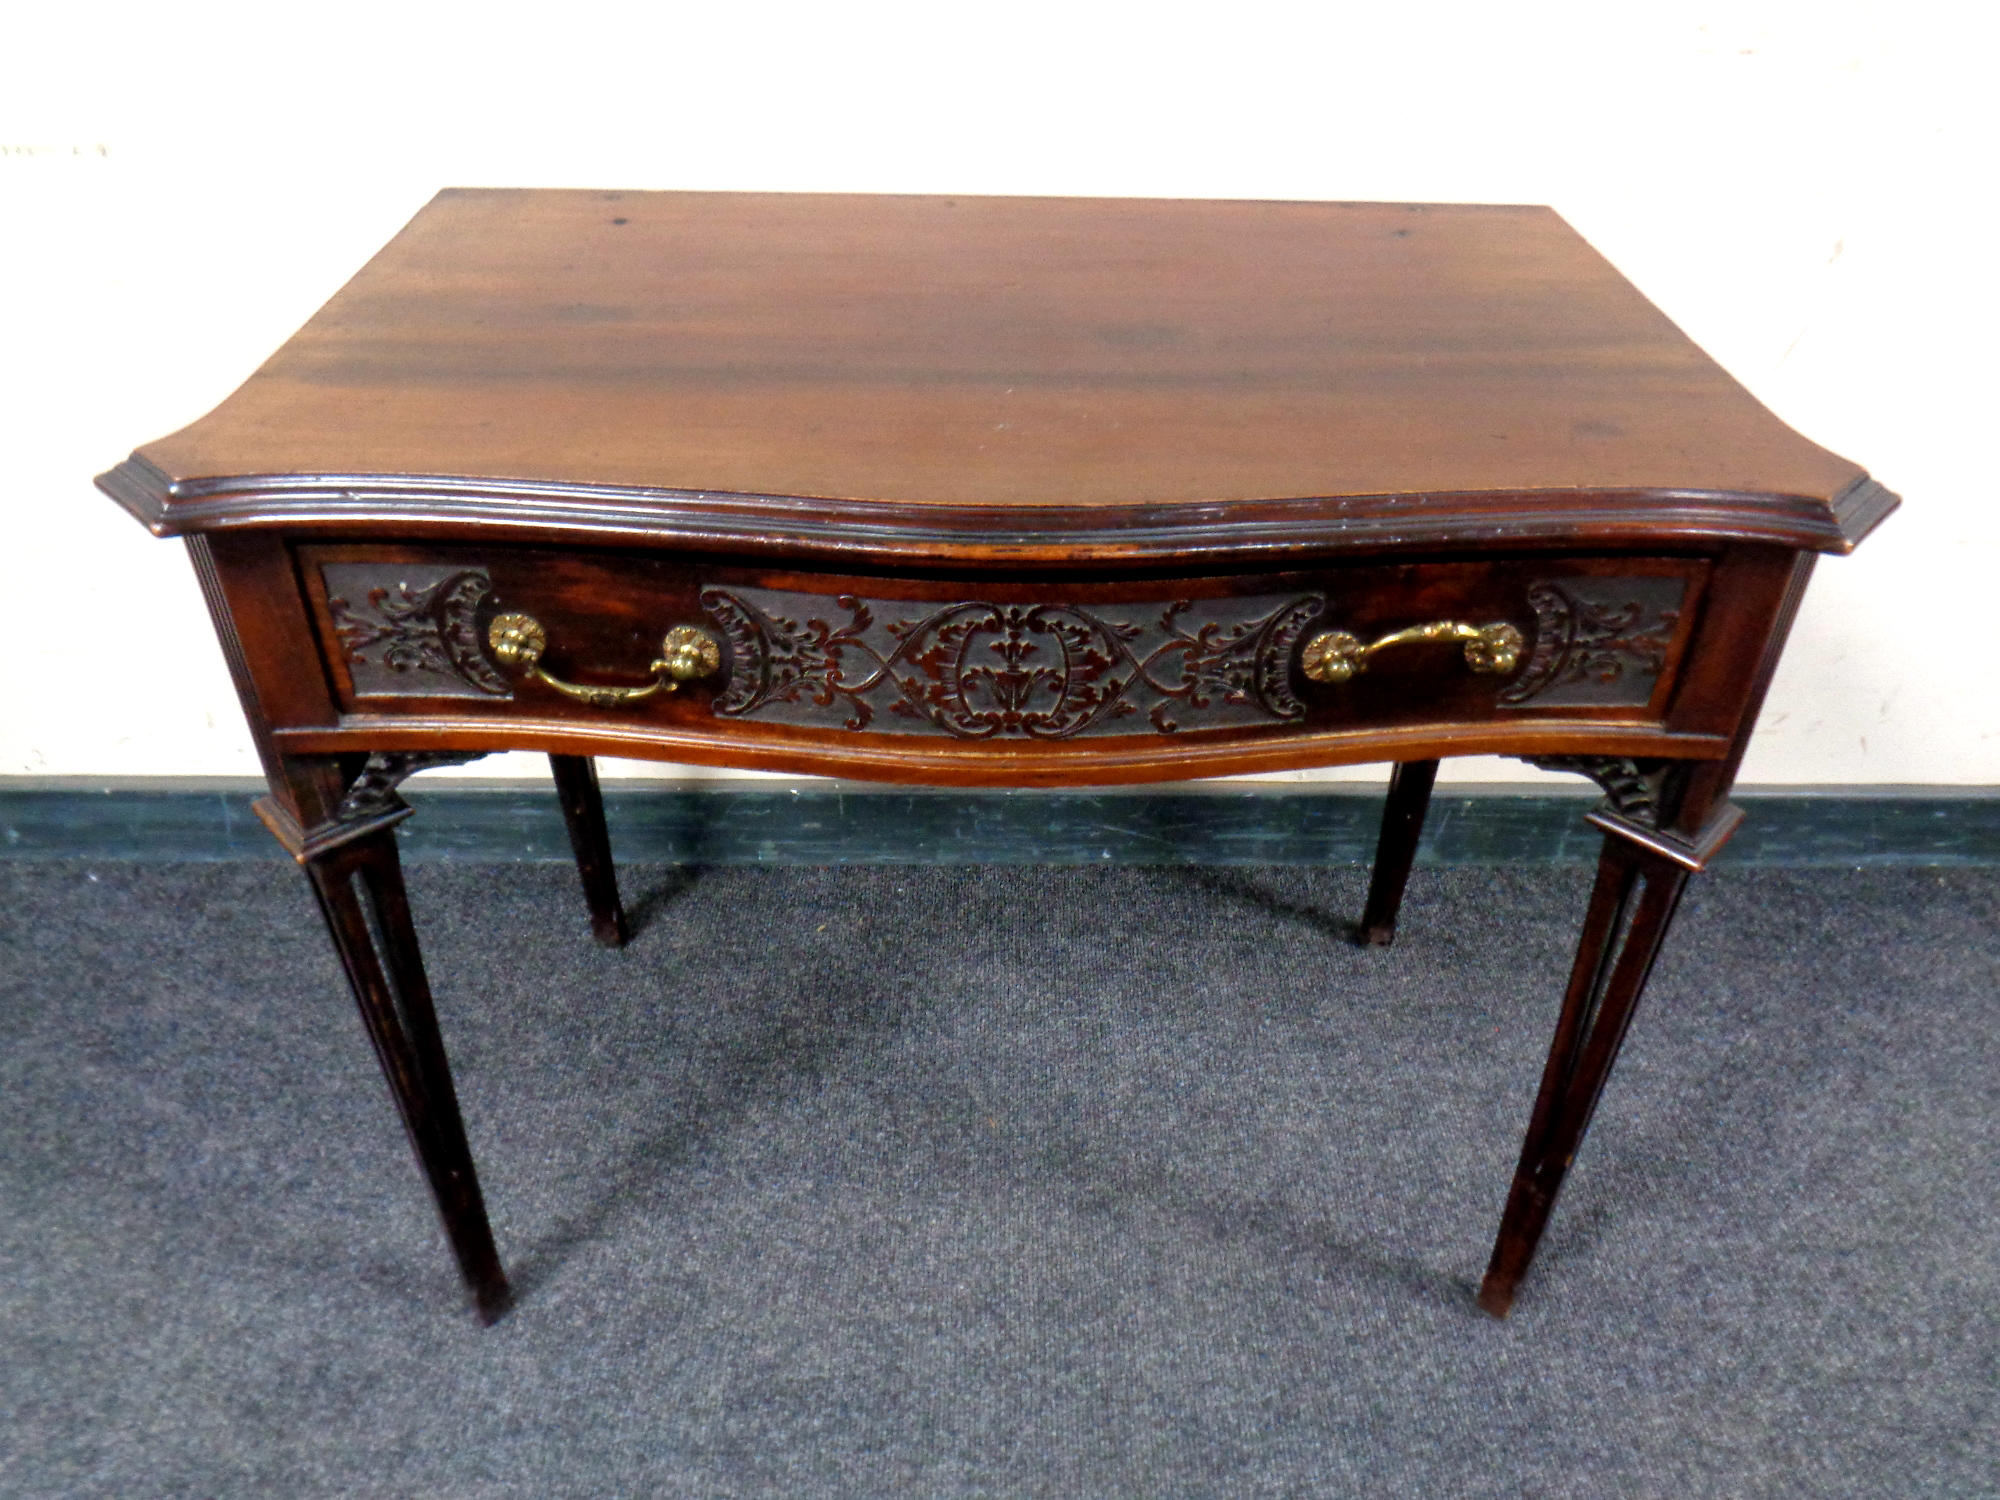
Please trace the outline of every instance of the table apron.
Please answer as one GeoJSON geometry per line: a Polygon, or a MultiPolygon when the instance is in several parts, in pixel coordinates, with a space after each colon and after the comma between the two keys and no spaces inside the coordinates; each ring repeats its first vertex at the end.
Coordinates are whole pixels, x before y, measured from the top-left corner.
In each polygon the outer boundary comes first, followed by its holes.
{"type": "Polygon", "coordinates": [[[1522,756],[1556,754],[1719,761],[1731,750],[1728,736],[1674,733],[1617,725],[1554,721],[1441,729],[1435,726],[1275,737],[1264,743],[1230,742],[1205,746],[1184,737],[1172,741],[1092,742],[1088,748],[948,745],[920,742],[868,745],[811,740],[739,739],[636,725],[623,731],[566,721],[379,718],[350,714],[337,727],[281,729],[272,738],[285,754],[337,754],[379,750],[446,749],[592,755],[914,784],[1009,786],[1117,785],[1483,754],[1522,756]]]}

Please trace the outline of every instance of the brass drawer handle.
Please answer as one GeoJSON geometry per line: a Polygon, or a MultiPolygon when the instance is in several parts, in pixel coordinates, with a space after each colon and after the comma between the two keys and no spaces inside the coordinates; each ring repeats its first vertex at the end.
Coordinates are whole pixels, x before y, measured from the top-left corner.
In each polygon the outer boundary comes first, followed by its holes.
{"type": "Polygon", "coordinates": [[[1310,680],[1323,683],[1342,683],[1365,669],[1375,653],[1398,645],[1448,641],[1464,642],[1463,653],[1467,664],[1475,673],[1503,675],[1514,670],[1526,643],[1520,631],[1510,624],[1496,623],[1478,626],[1452,621],[1441,621],[1408,627],[1366,644],[1347,631],[1323,631],[1308,640],[1303,650],[1302,669],[1310,680]]]}
{"type": "Polygon", "coordinates": [[[721,666],[721,645],[712,634],[695,626],[673,626],[662,639],[659,657],[649,665],[654,680],[643,687],[609,687],[570,683],[551,675],[538,664],[549,643],[546,629],[537,619],[522,612],[494,616],[487,632],[492,653],[503,667],[516,669],[574,699],[599,708],[617,707],[644,700],[658,693],[676,691],[681,684],[715,674],[721,666]]]}

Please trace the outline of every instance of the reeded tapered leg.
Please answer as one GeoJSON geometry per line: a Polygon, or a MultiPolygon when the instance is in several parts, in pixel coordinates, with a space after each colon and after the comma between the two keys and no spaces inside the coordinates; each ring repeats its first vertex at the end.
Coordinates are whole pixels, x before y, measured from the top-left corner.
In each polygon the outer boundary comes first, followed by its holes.
{"type": "Polygon", "coordinates": [[[497,1255],[466,1137],[408,907],[392,825],[351,839],[302,859],[348,978],[365,1026],[415,1152],[429,1182],[448,1239],[482,1322],[493,1323],[507,1307],[510,1289],[497,1255]]]}
{"type": "Polygon", "coordinates": [[[594,935],[603,946],[622,947],[629,939],[627,920],[619,894],[598,779],[592,758],[551,754],[549,759],[590,915],[594,935]]]}
{"type": "Polygon", "coordinates": [[[1493,1252],[1478,1297],[1479,1306],[1495,1316],[1506,1317],[1534,1254],[1567,1171],[1582,1140],[1691,871],[1689,867],[1615,834],[1607,836],[1571,977],[1493,1252]]]}
{"type": "Polygon", "coordinates": [[[1436,759],[1397,763],[1393,768],[1385,804],[1370,887],[1357,938],[1366,945],[1388,945],[1393,942],[1400,905],[1422,831],[1439,764],[1436,759]]]}

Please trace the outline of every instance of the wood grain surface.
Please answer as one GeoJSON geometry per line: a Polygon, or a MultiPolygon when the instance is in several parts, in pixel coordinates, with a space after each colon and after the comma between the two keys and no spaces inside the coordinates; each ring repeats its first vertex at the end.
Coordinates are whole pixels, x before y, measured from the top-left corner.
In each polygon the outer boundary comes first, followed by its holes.
{"type": "Polygon", "coordinates": [[[337,526],[401,513],[395,491],[415,480],[429,514],[452,482],[468,518],[602,524],[635,535],[717,497],[752,497],[721,531],[864,529],[871,518],[966,530],[1217,529],[1217,523],[1373,528],[1397,543],[1446,497],[1507,498],[1516,535],[1551,535],[1549,517],[1589,515],[1561,535],[1574,540],[1654,516],[1720,515],[1709,532],[1845,551],[1894,502],[1859,469],[1792,432],[1710,360],[1548,208],[1503,206],[459,190],[443,192],[243,387],[189,429],[144,447],[106,486],[161,532],[266,524],[337,526]]]}

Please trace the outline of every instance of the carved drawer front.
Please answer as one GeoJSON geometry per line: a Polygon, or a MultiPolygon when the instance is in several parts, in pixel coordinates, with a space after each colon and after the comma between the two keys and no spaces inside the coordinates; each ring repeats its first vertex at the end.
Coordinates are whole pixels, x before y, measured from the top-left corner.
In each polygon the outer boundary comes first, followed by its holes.
{"type": "Polygon", "coordinates": [[[713,703],[716,714],[831,729],[983,739],[1014,736],[1045,739],[1255,726],[1303,720],[1306,711],[1291,670],[1299,641],[1321,605],[1294,591],[1214,598],[1082,603],[1064,599],[1002,601],[975,597],[944,601],[813,595],[785,589],[715,585],[701,591],[704,611],[719,623],[731,649],[732,675],[713,703]]]}
{"type": "Polygon", "coordinates": [[[712,728],[735,736],[924,737],[949,741],[1061,741],[1133,736],[1263,737],[1291,732],[1550,716],[1648,723],[1662,718],[1708,570],[1696,559],[1537,557],[1349,567],[1213,579],[1039,580],[874,579],[728,567],[680,558],[540,551],[322,547],[301,553],[337,694],[357,713],[613,719],[712,728]]]}

